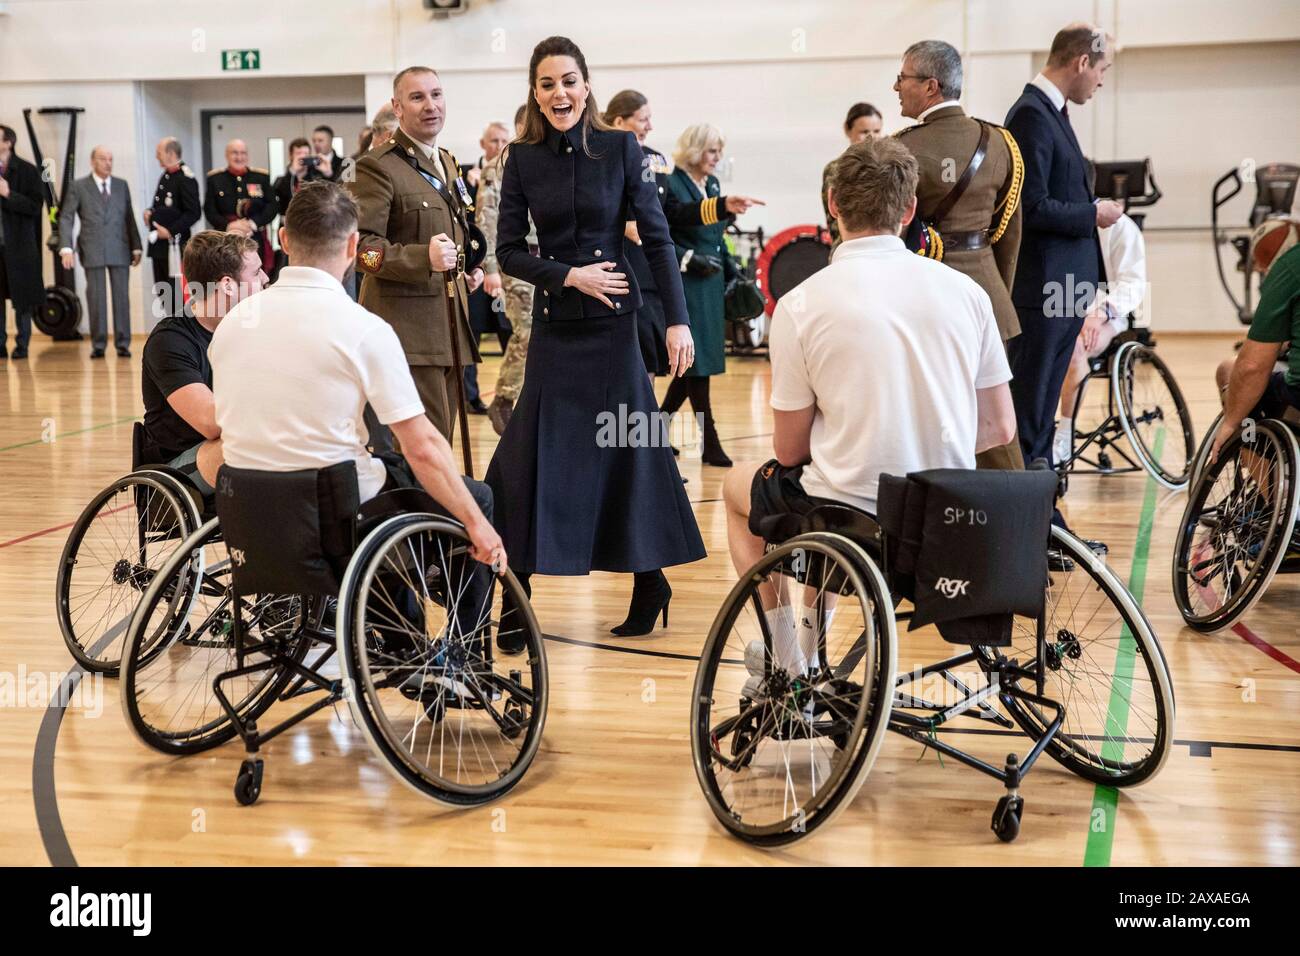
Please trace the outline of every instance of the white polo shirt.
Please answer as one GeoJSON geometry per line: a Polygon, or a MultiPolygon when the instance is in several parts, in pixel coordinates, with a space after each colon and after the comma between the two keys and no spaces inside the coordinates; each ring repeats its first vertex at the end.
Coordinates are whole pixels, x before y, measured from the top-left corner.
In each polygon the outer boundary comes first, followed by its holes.
{"type": "Polygon", "coordinates": [[[1150,318],[1146,309],[1147,272],[1144,237],[1136,222],[1124,214],[1110,227],[1099,229],[1098,233],[1107,277],[1104,292],[1093,307],[1106,307],[1111,316],[1110,322],[1117,333],[1127,330],[1127,315],[1133,313],[1135,327],[1150,327],[1150,318]]]}
{"type": "Polygon", "coordinates": [[[285,267],[274,285],[240,302],[219,324],[208,351],[213,373],[216,422],[221,427],[224,461],[235,467],[279,472],[321,468],[349,460],[356,461],[361,502],[374,497],[384,485],[386,473],[382,462],[370,456],[364,445],[370,439],[362,416],[368,400],[381,423],[390,424],[425,414],[400,343],[391,326],[353,301],[336,279],[321,270],[305,267],[285,267]]]}
{"type": "Polygon", "coordinates": [[[978,417],[975,391],[1009,382],[1011,374],[988,295],[971,279],[940,262],[909,252],[897,236],[874,236],[841,242],[830,263],[781,298],[774,312],[770,336],[773,409],[794,411],[817,405],[811,432],[811,463],[804,468],[801,482],[807,494],[842,501],[875,513],[879,474],[899,475],[932,468],[974,468],[978,417]]]}

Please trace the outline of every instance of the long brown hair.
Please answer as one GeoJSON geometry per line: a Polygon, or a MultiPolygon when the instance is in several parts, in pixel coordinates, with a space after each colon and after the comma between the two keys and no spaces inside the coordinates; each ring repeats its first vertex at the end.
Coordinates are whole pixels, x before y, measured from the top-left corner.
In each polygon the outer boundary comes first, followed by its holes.
{"type": "Polygon", "coordinates": [[[634,114],[648,103],[647,97],[635,90],[627,89],[614,95],[607,104],[603,119],[612,126],[617,119],[626,119],[634,114]]]}
{"type": "MultiPolygon", "coordinates": [[[[534,93],[538,68],[543,59],[553,56],[566,56],[574,59],[585,83],[590,83],[586,60],[578,46],[567,37],[552,36],[537,44],[530,59],[528,95],[526,99],[523,131],[517,142],[535,144],[544,142],[549,124],[543,115],[534,93]]],[[[607,130],[611,128],[600,115],[594,94],[589,88],[581,121],[582,130],[581,137],[583,152],[594,158],[588,143],[589,129],[607,130]]]]}

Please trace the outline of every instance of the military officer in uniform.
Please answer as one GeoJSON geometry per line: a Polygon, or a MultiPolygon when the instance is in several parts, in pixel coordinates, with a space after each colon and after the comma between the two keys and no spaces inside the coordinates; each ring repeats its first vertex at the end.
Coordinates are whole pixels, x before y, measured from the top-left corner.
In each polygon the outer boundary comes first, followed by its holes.
{"type": "Polygon", "coordinates": [[[191,230],[203,215],[197,179],[192,171],[182,160],[182,150],[179,141],[172,137],[165,137],[156,145],[156,158],[163,170],[150,207],[144,210],[143,217],[149,231],[148,253],[153,268],[156,318],[174,317],[182,312],[183,298],[178,275],[172,275],[172,248],[176,249],[178,265],[191,230]]]}
{"type": "MultiPolygon", "coordinates": [[[[989,295],[1004,343],[1019,334],[1020,327],[1011,295],[1021,234],[1020,186],[1023,179],[1023,164],[1015,140],[1005,128],[966,116],[959,103],[962,85],[962,64],[959,51],[941,40],[920,41],[907,49],[894,89],[898,93],[903,115],[921,122],[895,134],[918,160],[917,219],[938,235],[926,235],[925,253],[975,280],[989,295]]],[[[1008,443],[977,455],[978,467],[1015,470],[1024,467],[1018,437],[1008,443]]]]}
{"type": "Polygon", "coordinates": [[[234,139],[225,148],[226,167],[208,171],[204,201],[204,214],[211,227],[222,231],[239,232],[257,241],[264,270],[269,274],[274,270],[274,254],[266,229],[280,212],[268,170],[249,167],[247,146],[242,140],[234,139]]]}
{"type": "Polygon", "coordinates": [[[449,442],[453,436],[459,390],[455,371],[456,357],[463,364],[479,362],[476,344],[468,326],[468,295],[484,281],[481,267],[465,273],[469,229],[466,215],[473,209],[454,156],[435,144],[446,118],[443,91],[438,74],[426,67],[408,67],[394,78],[393,106],[400,126],[390,141],[360,157],[351,189],[360,210],[357,269],[364,276],[359,303],[394,326],[405,353],[428,417],[449,442]],[[450,334],[454,323],[456,342],[450,334]]]}

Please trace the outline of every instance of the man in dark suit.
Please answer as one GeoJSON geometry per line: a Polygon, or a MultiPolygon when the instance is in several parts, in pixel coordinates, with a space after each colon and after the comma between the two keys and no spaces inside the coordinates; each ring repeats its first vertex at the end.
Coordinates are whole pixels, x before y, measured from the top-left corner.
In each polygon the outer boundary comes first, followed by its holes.
{"type": "Polygon", "coordinates": [[[178,266],[191,230],[203,215],[198,182],[193,172],[182,160],[181,144],[173,137],[165,137],[156,146],[156,159],[163,170],[151,206],[142,214],[149,231],[148,254],[153,267],[156,318],[179,316],[183,310],[183,298],[178,267],[176,275],[172,273],[172,249],[176,248],[176,262],[178,266]]]}
{"type": "Polygon", "coordinates": [[[130,357],[130,335],[129,268],[138,265],[142,256],[142,244],[126,181],[112,176],[113,155],[106,147],[96,146],[91,153],[92,174],[74,181],[59,215],[59,234],[64,244],[61,253],[64,269],[73,268],[73,224],[79,217],[80,225],[76,246],[87,280],[86,297],[92,343],[91,358],[102,358],[106,347],[107,285],[111,285],[115,346],[119,357],[130,357]]]}
{"type": "Polygon", "coordinates": [[[1075,342],[1099,283],[1104,279],[1097,229],[1111,225],[1123,212],[1119,203],[1094,198],[1082,153],[1070,123],[1067,102],[1084,105],[1102,84],[1103,75],[1113,63],[1112,38],[1089,24],[1070,24],[1055,36],[1046,65],[1008,112],[1005,125],[1021,149],[1025,170],[1021,199],[1023,227],[1012,293],[1022,334],[1010,341],[1008,350],[1013,376],[1011,384],[1022,451],[1027,464],[1041,458],[1050,462],[1055,406],[1075,342]]]}
{"type": "Polygon", "coordinates": [[[316,170],[322,178],[337,182],[342,177],[344,164],[342,159],[333,147],[334,131],[328,125],[320,125],[313,130],[311,137],[312,152],[317,158],[316,170]]]}
{"type": "Polygon", "coordinates": [[[36,167],[15,155],[16,135],[11,127],[0,125],[0,358],[8,358],[4,299],[13,301],[17,333],[13,359],[26,359],[33,315],[44,302],[40,245],[42,202],[40,175],[36,167]]]}

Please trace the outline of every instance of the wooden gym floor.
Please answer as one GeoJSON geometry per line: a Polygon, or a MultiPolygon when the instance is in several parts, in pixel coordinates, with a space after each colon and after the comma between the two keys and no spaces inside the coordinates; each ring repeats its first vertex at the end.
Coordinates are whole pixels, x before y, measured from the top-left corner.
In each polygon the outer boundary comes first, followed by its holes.
{"type": "MultiPolygon", "coordinates": [[[[626,575],[535,579],[534,605],[547,635],[552,684],[549,716],[540,753],[521,785],[499,803],[471,811],[447,811],[403,788],[368,750],[344,709],[317,715],[269,745],[263,798],[252,809],[236,806],[231,789],[243,751],[236,743],[188,760],[164,758],[139,744],[122,720],[115,681],[88,682],[64,713],[41,698],[42,674],[60,677],[73,667],[53,615],[55,568],[68,528],[94,493],[129,469],[131,421],[140,415],[138,335],[133,359],[90,362],[87,343],[52,343],[38,335],[27,362],[0,362],[0,681],[11,682],[0,713],[0,861],[9,864],[585,864],[937,864],[1296,865],[1300,854],[1300,576],[1281,577],[1237,629],[1206,637],[1183,627],[1170,595],[1170,558],[1184,494],[1148,491],[1145,476],[1076,477],[1067,501],[1074,530],[1110,543],[1109,562],[1140,598],[1169,658],[1178,700],[1177,742],[1162,774],[1144,786],[1120,793],[1113,816],[1100,812],[1108,796],[1044,758],[1022,788],[1026,806],[1020,840],[1002,845],[989,830],[989,815],[1002,790],[996,782],[890,734],[867,784],[842,816],[810,839],[778,853],[750,849],[716,827],[694,778],[686,723],[695,656],[734,576],[726,553],[719,471],[687,452],[681,467],[710,555],[700,563],[668,572],[675,591],[668,628],[635,640],[613,639],[607,629],[622,619],[632,584],[626,575]],[[1147,499],[1154,503],[1149,538],[1140,519],[1147,499]]],[[[714,402],[725,446],[736,460],[767,458],[770,451],[767,362],[731,358],[726,376],[714,380],[714,402]]],[[[1211,371],[1234,337],[1160,335],[1160,350],[1188,397],[1198,435],[1218,410],[1211,371]]],[[[900,639],[899,670],[939,658],[948,647],[925,629],[900,639]]],[[[471,419],[480,477],[496,440],[485,417],[471,419]]],[[[1000,765],[1007,742],[983,736],[970,749],[1000,765]]],[[[500,358],[490,357],[479,375],[489,392],[500,358]]]]}

